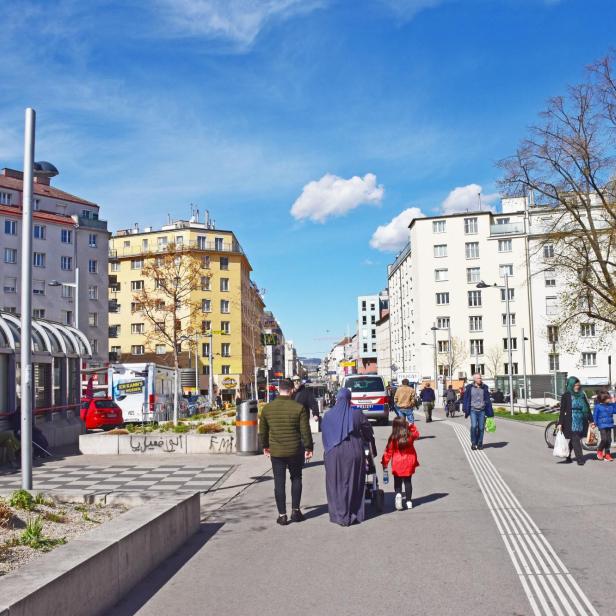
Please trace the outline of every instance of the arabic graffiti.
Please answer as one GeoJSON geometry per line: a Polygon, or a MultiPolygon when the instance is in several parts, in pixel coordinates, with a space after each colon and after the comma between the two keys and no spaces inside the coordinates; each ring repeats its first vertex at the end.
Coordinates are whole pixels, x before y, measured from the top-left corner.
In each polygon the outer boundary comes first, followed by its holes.
{"type": "Polygon", "coordinates": [[[182,452],[184,448],[183,443],[183,435],[179,435],[175,437],[167,436],[161,436],[151,437],[140,435],[130,435],[130,447],[133,453],[144,453],[156,450],[168,453],[182,452]]]}
{"type": "Polygon", "coordinates": [[[209,450],[214,451],[220,453],[233,453],[233,444],[234,440],[233,436],[226,437],[212,436],[210,441],[210,445],[209,450]]]}

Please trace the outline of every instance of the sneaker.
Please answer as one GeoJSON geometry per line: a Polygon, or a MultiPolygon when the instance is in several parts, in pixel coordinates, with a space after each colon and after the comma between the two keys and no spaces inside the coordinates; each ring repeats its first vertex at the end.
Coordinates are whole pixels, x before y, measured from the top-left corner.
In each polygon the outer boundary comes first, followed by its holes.
{"type": "Polygon", "coordinates": [[[613,461],[613,458],[610,453],[606,453],[604,456],[604,460],[609,462],[613,461]]]}
{"type": "Polygon", "coordinates": [[[303,514],[300,509],[295,509],[293,510],[292,511],[290,521],[293,522],[301,522],[305,520],[305,518],[303,514]]]}
{"type": "Polygon", "coordinates": [[[473,451],[477,449],[477,447],[474,443],[472,446],[471,444],[471,450],[473,450],[473,451]]]}
{"type": "Polygon", "coordinates": [[[277,519],[277,524],[282,525],[280,526],[288,525],[288,521],[286,513],[282,515],[279,515],[277,519]]]}
{"type": "Polygon", "coordinates": [[[402,500],[402,494],[398,493],[395,496],[395,509],[399,511],[403,509],[402,500]]]}
{"type": "Polygon", "coordinates": [[[597,459],[601,461],[604,459],[604,455],[603,451],[597,451],[597,459]]]}
{"type": "Polygon", "coordinates": [[[406,503],[406,508],[408,509],[412,509],[413,507],[412,501],[411,500],[407,500],[406,503]]]}

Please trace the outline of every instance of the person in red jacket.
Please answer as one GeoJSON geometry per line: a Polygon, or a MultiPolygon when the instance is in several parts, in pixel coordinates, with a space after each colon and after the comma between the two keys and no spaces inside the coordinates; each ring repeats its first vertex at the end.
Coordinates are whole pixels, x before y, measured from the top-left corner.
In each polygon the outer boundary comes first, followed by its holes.
{"type": "Polygon", "coordinates": [[[420,436],[418,431],[414,424],[409,424],[405,417],[398,417],[393,420],[392,433],[389,439],[381,461],[383,468],[387,468],[391,460],[392,464],[392,472],[394,476],[395,502],[396,511],[404,509],[402,492],[403,484],[406,500],[406,509],[412,509],[412,476],[419,465],[414,443],[420,436]]]}

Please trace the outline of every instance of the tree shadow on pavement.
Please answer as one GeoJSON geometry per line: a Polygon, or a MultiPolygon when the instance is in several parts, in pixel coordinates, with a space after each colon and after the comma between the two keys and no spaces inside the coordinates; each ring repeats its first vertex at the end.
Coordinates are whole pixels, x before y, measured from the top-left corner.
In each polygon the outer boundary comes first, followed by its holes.
{"type": "Polygon", "coordinates": [[[413,503],[413,508],[419,507],[428,503],[447,497],[449,493],[436,492],[431,494],[426,495],[411,499],[413,503]]]}
{"type": "Polygon", "coordinates": [[[315,506],[309,506],[305,507],[303,511],[305,519],[308,520],[314,518],[319,517],[328,513],[328,504],[322,504],[315,506]]]}
{"type": "Polygon", "coordinates": [[[501,442],[484,443],[483,447],[484,449],[491,448],[502,448],[508,445],[510,443],[506,442],[501,442]]]}

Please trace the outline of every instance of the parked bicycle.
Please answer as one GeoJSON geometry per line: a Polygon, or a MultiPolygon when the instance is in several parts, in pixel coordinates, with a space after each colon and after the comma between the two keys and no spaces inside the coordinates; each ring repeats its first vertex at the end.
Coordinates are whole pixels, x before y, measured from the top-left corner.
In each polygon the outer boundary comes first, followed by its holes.
{"type": "MultiPolygon", "coordinates": [[[[546,426],[544,436],[548,448],[553,449],[558,429],[558,421],[552,421],[546,426]]],[[[593,444],[589,444],[586,435],[581,439],[582,449],[589,451],[596,451],[599,442],[601,438],[599,430],[595,426],[591,431],[594,437],[593,444]]]]}

